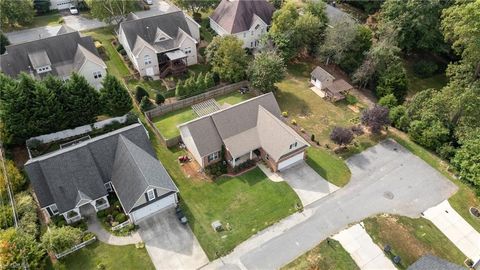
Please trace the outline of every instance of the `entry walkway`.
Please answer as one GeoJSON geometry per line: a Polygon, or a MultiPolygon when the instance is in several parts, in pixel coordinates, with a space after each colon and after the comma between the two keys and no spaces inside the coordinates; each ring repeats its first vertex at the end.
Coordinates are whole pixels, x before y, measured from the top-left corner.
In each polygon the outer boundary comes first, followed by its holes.
{"type": "Polygon", "coordinates": [[[142,242],[140,235],[135,231],[129,236],[121,236],[123,237],[113,235],[109,232],[104,229],[96,217],[97,216],[89,216],[87,220],[88,230],[96,235],[98,240],[107,244],[112,245],[120,246],[134,244],[142,242]]]}
{"type": "Polygon", "coordinates": [[[332,237],[337,240],[345,249],[349,253],[361,270],[376,270],[380,269],[385,270],[396,270],[396,268],[391,261],[387,258],[383,252],[373,241],[364,228],[362,222],[342,231],[332,237]]]}
{"type": "Polygon", "coordinates": [[[468,257],[474,261],[480,260],[480,233],[478,232],[459,215],[451,206],[447,199],[441,203],[429,209],[424,212],[424,217],[431,221],[468,257]]]}

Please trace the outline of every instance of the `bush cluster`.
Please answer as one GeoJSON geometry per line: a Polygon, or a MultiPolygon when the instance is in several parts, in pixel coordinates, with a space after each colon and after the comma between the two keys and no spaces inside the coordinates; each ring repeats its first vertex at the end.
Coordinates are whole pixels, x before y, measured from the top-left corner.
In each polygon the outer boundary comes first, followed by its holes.
{"type": "Polygon", "coordinates": [[[199,73],[196,77],[195,75],[190,77],[183,82],[181,81],[177,82],[175,95],[179,98],[185,98],[203,93],[206,90],[214,86],[215,86],[215,82],[213,74],[209,72],[205,73],[207,74],[199,73]]]}
{"type": "Polygon", "coordinates": [[[252,167],[256,165],[256,162],[253,160],[248,160],[240,164],[233,168],[233,171],[235,174],[245,170],[252,167]]]}
{"type": "Polygon", "coordinates": [[[222,175],[227,173],[227,167],[226,163],[223,162],[225,161],[221,161],[213,164],[211,164],[205,167],[205,171],[207,174],[208,175],[214,179],[215,179],[221,176],[222,175]]]}

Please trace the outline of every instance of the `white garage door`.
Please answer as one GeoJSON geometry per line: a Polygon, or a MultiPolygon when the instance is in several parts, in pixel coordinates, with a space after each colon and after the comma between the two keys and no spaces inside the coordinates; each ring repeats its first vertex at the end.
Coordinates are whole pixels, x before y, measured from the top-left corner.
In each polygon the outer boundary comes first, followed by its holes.
{"type": "Polygon", "coordinates": [[[173,194],[169,196],[161,199],[153,203],[136,210],[130,214],[133,219],[134,222],[137,222],[143,218],[144,218],[150,215],[175,204],[175,194],[173,194]]]}
{"type": "Polygon", "coordinates": [[[300,161],[302,161],[304,156],[304,152],[302,152],[288,159],[283,161],[278,164],[278,169],[279,171],[287,168],[295,164],[300,161]]]}
{"type": "Polygon", "coordinates": [[[51,1],[51,9],[56,9],[61,10],[68,9],[73,2],[72,0],[54,0],[56,1],[51,1]]]}

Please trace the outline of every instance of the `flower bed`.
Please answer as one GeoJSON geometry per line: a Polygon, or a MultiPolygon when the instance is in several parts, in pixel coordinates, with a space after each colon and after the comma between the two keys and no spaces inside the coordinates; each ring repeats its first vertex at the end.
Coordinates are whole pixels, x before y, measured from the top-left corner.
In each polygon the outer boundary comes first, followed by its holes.
{"type": "Polygon", "coordinates": [[[129,235],[135,228],[135,224],[130,224],[118,230],[112,230],[112,228],[118,225],[127,221],[128,217],[124,212],[118,200],[115,196],[110,196],[110,207],[103,210],[97,212],[97,217],[104,228],[108,231],[114,235],[121,236],[129,235]]]}

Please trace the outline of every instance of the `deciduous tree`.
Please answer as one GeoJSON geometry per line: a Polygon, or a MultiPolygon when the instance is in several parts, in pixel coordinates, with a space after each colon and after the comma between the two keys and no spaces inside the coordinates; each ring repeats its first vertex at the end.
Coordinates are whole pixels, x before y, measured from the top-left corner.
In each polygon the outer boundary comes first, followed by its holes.
{"type": "Polygon", "coordinates": [[[5,34],[1,31],[0,32],[0,55],[5,53],[6,50],[6,46],[10,45],[10,43],[8,39],[5,34]]]}
{"type": "Polygon", "coordinates": [[[370,131],[374,134],[379,134],[382,128],[383,127],[390,124],[389,113],[389,109],[378,105],[375,105],[374,107],[370,109],[366,109],[362,112],[361,119],[362,124],[370,128],[370,131]]]}
{"type": "Polygon", "coordinates": [[[0,230],[0,258],[2,258],[2,265],[9,269],[16,269],[21,268],[27,264],[29,269],[44,269],[43,260],[45,253],[43,246],[38,244],[33,236],[16,230],[12,228],[5,230],[0,230]]]}
{"type": "Polygon", "coordinates": [[[112,22],[118,25],[128,14],[136,9],[138,2],[129,0],[104,0],[100,1],[94,0],[88,0],[87,2],[91,12],[92,16],[98,19],[107,23],[111,24],[112,22]]]}
{"type": "Polygon", "coordinates": [[[221,80],[231,82],[237,82],[244,79],[247,66],[246,51],[242,48],[243,42],[234,36],[229,35],[227,36],[216,36],[211,44],[206,48],[207,57],[212,66],[212,71],[218,74],[221,80]]]}
{"type": "Polygon", "coordinates": [[[461,178],[465,180],[470,182],[480,188],[480,137],[479,133],[474,137],[466,140],[462,142],[462,146],[460,148],[456,153],[454,159],[453,157],[452,163],[457,169],[461,178]]]}
{"type": "Polygon", "coordinates": [[[53,251],[58,254],[59,253],[68,250],[76,244],[80,243],[82,235],[82,231],[78,228],[70,227],[72,226],[64,226],[62,227],[52,227],[42,236],[41,240],[43,245],[49,250],[53,251]]]}
{"type": "Polygon", "coordinates": [[[351,143],[354,137],[352,132],[350,129],[339,127],[334,127],[330,135],[330,139],[336,144],[342,147],[351,143]]]}
{"type": "Polygon", "coordinates": [[[286,69],[283,59],[278,55],[274,52],[262,52],[255,55],[254,61],[250,65],[248,71],[249,78],[252,86],[264,92],[274,91],[275,87],[274,84],[278,82],[283,79],[286,69]]]}
{"type": "Polygon", "coordinates": [[[30,24],[33,20],[34,14],[35,12],[33,6],[33,1],[29,0],[17,0],[13,1],[9,0],[0,0],[0,23],[4,26],[12,26],[19,25],[24,26],[30,24]]]}

